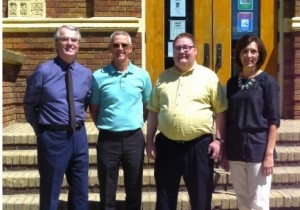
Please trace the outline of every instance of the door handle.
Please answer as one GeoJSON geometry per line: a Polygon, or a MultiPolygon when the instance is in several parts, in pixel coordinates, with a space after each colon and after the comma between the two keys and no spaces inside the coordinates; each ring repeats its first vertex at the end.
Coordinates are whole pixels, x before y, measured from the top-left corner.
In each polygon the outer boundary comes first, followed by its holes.
{"type": "Polygon", "coordinates": [[[222,45],[221,43],[217,43],[216,46],[216,62],[215,66],[216,72],[222,67],[222,45]]]}
{"type": "Polygon", "coordinates": [[[204,57],[203,66],[208,67],[209,67],[209,45],[210,44],[206,43],[204,45],[204,57]]]}

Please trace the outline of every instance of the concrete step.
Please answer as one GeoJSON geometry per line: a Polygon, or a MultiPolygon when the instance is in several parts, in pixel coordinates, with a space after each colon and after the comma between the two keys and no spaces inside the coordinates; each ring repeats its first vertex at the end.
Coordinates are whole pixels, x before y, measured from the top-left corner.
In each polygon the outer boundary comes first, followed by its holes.
{"type": "MultiPolygon", "coordinates": [[[[271,191],[270,201],[270,205],[271,209],[300,209],[300,189],[276,189],[271,191]]],[[[18,194],[16,195],[2,195],[3,210],[20,210],[18,209],[27,210],[38,210],[39,202],[39,194],[18,194]]],[[[218,191],[213,194],[213,199],[212,204],[214,209],[231,210],[237,210],[237,203],[235,195],[233,191],[218,191]]],[[[142,199],[142,204],[143,210],[154,210],[155,208],[156,195],[155,192],[143,192],[142,199]]],[[[188,210],[190,209],[188,193],[184,192],[179,192],[177,210],[188,210]]],[[[99,209],[99,205],[100,199],[98,193],[90,193],[89,196],[90,210],[94,210],[99,209]]],[[[117,199],[120,209],[124,209],[121,207],[124,205],[125,195],[123,192],[117,192],[117,199]]],[[[66,209],[67,194],[60,194],[60,210],[65,210],[66,209]]]]}
{"type": "MultiPolygon", "coordinates": [[[[4,166],[12,169],[12,167],[20,167],[24,166],[37,167],[38,160],[37,159],[37,150],[35,149],[24,149],[20,150],[4,150],[2,154],[2,162],[4,166]]],[[[97,157],[96,150],[95,148],[91,148],[90,150],[89,148],[89,159],[90,165],[96,165],[97,163],[97,157]]],[[[150,164],[151,166],[154,162],[154,160],[150,159],[149,159],[146,154],[144,160],[144,165],[150,164]]],[[[300,146],[299,149],[300,151],[300,146]]]]}
{"type": "MultiPolygon", "coordinates": [[[[278,145],[280,146],[276,146],[277,158],[276,163],[297,164],[299,164],[300,158],[300,146],[294,145],[296,146],[282,146],[278,145]]],[[[299,142],[300,140],[300,139],[298,140],[299,142]]]]}
{"type": "MultiPolygon", "coordinates": [[[[2,176],[2,185],[5,190],[5,192],[18,190],[23,191],[30,191],[30,189],[39,189],[39,174],[37,170],[28,170],[26,171],[3,171],[2,176]]],[[[273,187],[277,187],[299,185],[300,181],[300,166],[284,167],[275,167],[273,177],[273,187]]],[[[226,185],[226,187],[231,186],[232,183],[230,177],[230,173],[226,173],[223,169],[217,168],[219,169],[215,169],[215,175],[219,175],[219,177],[215,179],[217,185],[222,186],[226,185]]],[[[149,168],[145,168],[143,172],[143,187],[155,187],[154,173],[154,169],[149,168]]],[[[94,189],[98,190],[97,169],[89,169],[89,185],[90,189],[94,189]]],[[[123,171],[121,168],[119,171],[119,178],[118,183],[120,187],[124,187],[124,176],[123,171]]],[[[68,186],[65,178],[62,187],[65,188],[68,186]]],[[[181,186],[184,186],[184,180],[181,181],[181,186]]]]}
{"type": "MultiPolygon", "coordinates": [[[[4,168],[23,167],[29,166],[32,168],[37,166],[37,150],[35,149],[27,149],[25,150],[4,150],[2,156],[2,161],[4,168]]],[[[300,146],[277,146],[276,149],[278,157],[276,161],[279,165],[284,164],[289,165],[293,165],[299,164],[300,158],[300,146]]],[[[95,148],[91,148],[90,150],[89,148],[89,159],[90,165],[96,165],[97,163],[97,159],[96,150],[95,148]]],[[[154,161],[155,160],[149,159],[148,159],[146,154],[144,160],[144,165],[153,165],[154,161]]]]}
{"type": "MultiPolygon", "coordinates": [[[[29,124],[25,123],[16,123],[3,128],[3,152],[2,157],[3,167],[2,182],[3,192],[2,201],[4,210],[31,210],[38,209],[39,195],[38,196],[39,184],[39,176],[36,169],[37,165],[36,139],[33,131],[29,124]]],[[[270,198],[272,210],[281,210],[285,209],[292,210],[300,209],[300,141],[300,120],[282,120],[281,125],[277,137],[278,141],[277,146],[278,159],[276,162],[276,167],[274,172],[271,198],[270,198]]],[[[224,210],[228,209],[237,209],[237,205],[235,195],[232,190],[230,175],[219,168],[215,168],[215,181],[216,187],[213,196],[213,204],[215,208],[224,210]]],[[[96,127],[91,122],[87,122],[86,125],[90,146],[90,165],[91,163],[89,178],[90,192],[89,197],[91,210],[99,209],[99,202],[97,173],[95,169],[96,163],[96,154],[95,145],[97,141],[98,131],[96,127]]],[[[143,210],[154,210],[156,197],[155,192],[155,184],[153,176],[153,165],[154,161],[149,159],[145,155],[143,187],[143,210]]],[[[187,192],[185,190],[183,180],[181,190],[179,197],[177,210],[185,210],[190,209],[187,192]]],[[[123,173],[121,169],[120,171],[118,195],[117,199],[120,205],[120,210],[125,209],[122,208],[125,197],[123,185],[123,173]]],[[[60,210],[66,210],[67,190],[67,183],[64,181],[61,195],[60,210]]],[[[145,134],[145,126],[143,129],[145,134]]]]}
{"type": "MultiPolygon", "coordinates": [[[[8,195],[10,191],[14,192],[21,191],[19,192],[25,191],[29,192],[35,189],[38,189],[40,185],[39,180],[39,174],[37,170],[29,170],[25,171],[4,171],[2,174],[2,185],[8,195]]],[[[144,169],[143,174],[143,186],[150,189],[155,187],[154,173],[154,169],[144,169]]],[[[97,170],[92,168],[89,172],[89,185],[90,189],[94,192],[99,190],[99,187],[97,175],[97,170]]],[[[122,169],[120,169],[119,172],[118,187],[124,187],[124,174],[122,169]]],[[[63,181],[62,188],[68,188],[67,182],[65,176],[63,181]]],[[[220,183],[225,179],[221,176],[224,176],[221,172],[220,183]]],[[[181,181],[181,186],[184,186],[184,180],[181,181]]]]}
{"type": "MultiPolygon", "coordinates": [[[[36,137],[32,128],[28,123],[13,123],[3,128],[3,145],[6,146],[18,146],[20,147],[24,145],[30,146],[31,145],[36,145],[36,137]]],[[[86,122],[86,128],[88,136],[89,143],[91,144],[95,144],[97,140],[98,133],[98,129],[96,128],[92,122],[86,122]]]]}
{"type": "MultiPolygon", "coordinates": [[[[28,170],[26,171],[4,171],[2,174],[2,184],[3,188],[7,191],[10,189],[15,191],[19,189],[22,190],[38,189],[40,185],[39,182],[39,174],[37,170],[28,170]]],[[[155,186],[154,176],[154,172],[153,169],[144,169],[143,176],[143,186],[155,186]]],[[[95,169],[90,169],[89,172],[89,184],[90,188],[99,187],[97,175],[97,170],[95,169]]],[[[119,176],[118,183],[120,187],[124,187],[124,176],[123,171],[121,168],[119,171],[119,176]]],[[[62,189],[67,187],[67,182],[65,177],[62,185],[62,189]]]]}
{"type": "MultiPolygon", "coordinates": [[[[14,123],[3,128],[3,146],[12,145],[18,146],[27,145],[36,145],[36,139],[32,127],[27,123],[14,123]]],[[[283,143],[287,143],[300,145],[300,128],[299,130],[300,124],[300,120],[281,120],[281,125],[278,131],[277,138],[278,144],[283,143]]],[[[92,122],[86,122],[86,127],[89,138],[89,144],[96,144],[98,134],[98,130],[92,122]]],[[[146,132],[146,125],[143,128],[145,134],[146,132]]]]}
{"type": "MultiPolygon", "coordinates": [[[[38,194],[32,194],[30,195],[24,194],[20,195],[5,195],[2,200],[3,204],[3,209],[6,210],[27,209],[34,210],[38,210],[38,206],[39,196],[38,194]]],[[[154,210],[155,206],[156,196],[154,192],[144,192],[142,196],[142,206],[143,210],[154,210]]],[[[184,210],[189,209],[188,196],[186,192],[180,192],[178,198],[178,205],[177,210],[184,210]]],[[[90,202],[89,209],[94,210],[99,209],[99,205],[100,197],[98,193],[89,193],[89,204],[90,202]]],[[[120,208],[117,209],[123,209],[125,197],[125,193],[118,192],[116,199],[118,202],[120,208]]],[[[66,208],[67,194],[61,194],[60,199],[60,210],[64,210],[68,208],[66,208]]],[[[230,198],[233,202],[235,196],[229,194],[228,196],[223,196],[230,198]]]]}

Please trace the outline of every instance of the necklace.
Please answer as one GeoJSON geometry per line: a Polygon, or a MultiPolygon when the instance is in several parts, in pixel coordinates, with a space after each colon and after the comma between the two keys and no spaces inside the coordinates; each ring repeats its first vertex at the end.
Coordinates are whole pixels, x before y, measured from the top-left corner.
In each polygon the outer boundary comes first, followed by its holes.
{"type": "Polygon", "coordinates": [[[254,78],[247,79],[245,83],[243,84],[242,78],[243,77],[239,76],[238,81],[238,87],[242,90],[246,90],[250,88],[252,86],[253,86],[256,81],[256,79],[254,78]]]}

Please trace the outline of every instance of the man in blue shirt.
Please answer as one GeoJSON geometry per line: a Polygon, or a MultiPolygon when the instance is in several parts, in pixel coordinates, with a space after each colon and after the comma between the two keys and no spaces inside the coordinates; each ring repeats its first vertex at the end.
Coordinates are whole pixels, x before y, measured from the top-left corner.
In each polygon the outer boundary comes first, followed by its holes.
{"type": "Polygon", "coordinates": [[[98,177],[100,185],[101,210],[116,210],[116,193],[119,169],[120,162],[124,171],[124,178],[126,197],[126,210],[141,210],[142,177],[144,153],[144,145],[145,141],[143,133],[141,129],[147,114],[145,107],[149,99],[152,85],[148,72],[134,65],[129,61],[128,57],[132,50],[131,36],[126,32],[118,31],[111,34],[109,48],[112,55],[112,62],[107,66],[94,72],[93,77],[92,94],[90,108],[90,112],[93,120],[100,132],[99,133],[97,147],[98,177]]]}
{"type": "Polygon", "coordinates": [[[86,110],[91,92],[92,74],[91,70],[78,63],[75,59],[78,52],[81,35],[79,29],[73,26],[64,25],[58,28],[54,34],[54,42],[57,53],[57,57],[42,64],[38,65],[34,73],[27,78],[27,87],[24,102],[24,108],[26,119],[32,126],[37,137],[38,165],[40,176],[40,210],[56,210],[58,206],[59,195],[65,173],[69,186],[68,209],[73,210],[88,210],[88,141],[84,122],[86,115],[86,110]],[[75,113],[74,125],[71,126],[69,110],[70,104],[74,104],[73,108],[75,113]],[[68,88],[67,75],[67,71],[71,72],[71,79],[74,84],[72,88],[68,88]],[[75,102],[68,102],[67,95],[71,95],[75,102]]]}

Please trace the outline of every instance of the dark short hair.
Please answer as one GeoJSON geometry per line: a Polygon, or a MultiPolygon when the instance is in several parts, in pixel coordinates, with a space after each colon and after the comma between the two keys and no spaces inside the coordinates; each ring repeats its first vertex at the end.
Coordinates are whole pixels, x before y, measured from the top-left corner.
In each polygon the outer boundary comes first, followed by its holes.
{"type": "Polygon", "coordinates": [[[185,33],[181,33],[176,36],[173,42],[173,48],[175,44],[175,43],[179,38],[183,38],[184,37],[189,38],[192,42],[194,46],[196,46],[196,42],[195,38],[192,34],[184,32],[185,33]]]}
{"type": "Polygon", "coordinates": [[[243,66],[240,59],[240,54],[243,49],[252,42],[254,42],[257,44],[259,56],[256,66],[258,70],[261,66],[262,66],[265,60],[267,55],[265,47],[262,41],[259,37],[251,35],[244,35],[238,40],[235,46],[235,55],[234,59],[237,66],[240,70],[244,67],[243,66]]]}

